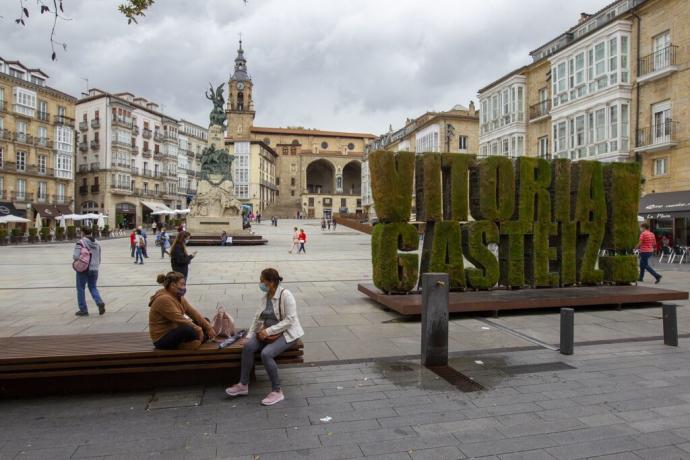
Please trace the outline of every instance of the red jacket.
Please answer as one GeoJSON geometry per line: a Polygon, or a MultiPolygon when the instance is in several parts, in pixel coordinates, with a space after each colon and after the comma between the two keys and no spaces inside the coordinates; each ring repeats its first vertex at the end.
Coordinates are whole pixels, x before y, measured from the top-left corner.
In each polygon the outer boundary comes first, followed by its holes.
{"type": "Polygon", "coordinates": [[[132,232],[130,235],[130,243],[133,247],[134,246],[136,241],[136,237],[135,232],[132,232]]]}
{"type": "Polygon", "coordinates": [[[299,235],[299,240],[306,242],[307,240],[306,233],[305,235],[304,231],[301,231],[299,235]]]}

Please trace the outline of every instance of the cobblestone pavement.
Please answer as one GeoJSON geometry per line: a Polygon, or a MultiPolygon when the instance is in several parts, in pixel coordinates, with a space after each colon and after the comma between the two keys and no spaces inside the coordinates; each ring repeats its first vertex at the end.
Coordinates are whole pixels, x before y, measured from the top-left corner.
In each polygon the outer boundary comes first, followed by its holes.
{"type": "MultiPolygon", "coordinates": [[[[255,226],[256,231],[269,239],[269,245],[257,247],[201,247],[190,269],[188,299],[210,318],[219,302],[225,305],[241,326],[247,325],[259,302],[258,277],[262,268],[275,266],[284,277],[286,286],[296,294],[300,317],[306,332],[305,360],[314,362],[381,357],[416,355],[420,350],[420,326],[418,318],[406,319],[393,312],[385,311],[358,292],[357,283],[371,281],[370,237],[339,225],[338,231],[322,232],[318,221],[281,220],[277,228],[265,223],[255,226]],[[293,225],[304,227],[308,235],[307,255],[288,254],[293,225]]],[[[91,333],[147,330],[148,298],[158,287],[155,283],[156,274],[169,270],[169,259],[163,259],[150,242],[150,256],[145,265],[134,265],[130,256],[128,239],[107,240],[102,243],[104,253],[99,282],[101,292],[107,304],[107,315],[75,318],[76,298],[71,260],[72,244],[36,245],[0,248],[0,336],[91,333]]],[[[471,315],[453,315],[450,327],[450,351],[464,351],[533,346],[529,337],[552,344],[558,343],[558,312],[503,313],[497,319],[471,315]]],[[[575,340],[587,341],[659,336],[661,332],[660,310],[657,306],[616,311],[601,309],[577,310],[575,340]]],[[[661,287],[688,289],[690,276],[685,270],[690,264],[679,266],[661,266],[664,277],[661,287]]],[[[690,334],[690,318],[682,307],[679,311],[679,333],[690,334]]],[[[87,293],[87,299],[93,312],[95,307],[87,293]]]]}
{"type": "Polygon", "coordinates": [[[249,398],[227,399],[220,387],[187,388],[146,393],[58,397],[0,402],[0,459],[46,459],[93,458],[134,460],[147,458],[184,459],[236,458],[247,459],[342,459],[366,457],[380,459],[574,459],[690,459],[690,348],[684,340],[678,348],[666,347],[658,342],[623,343],[577,347],[573,356],[566,357],[545,349],[501,353],[473,354],[452,358],[452,365],[486,386],[484,391],[463,393],[414,361],[383,361],[289,368],[281,370],[287,400],[267,409],[258,404],[269,387],[261,370],[249,398]]]}

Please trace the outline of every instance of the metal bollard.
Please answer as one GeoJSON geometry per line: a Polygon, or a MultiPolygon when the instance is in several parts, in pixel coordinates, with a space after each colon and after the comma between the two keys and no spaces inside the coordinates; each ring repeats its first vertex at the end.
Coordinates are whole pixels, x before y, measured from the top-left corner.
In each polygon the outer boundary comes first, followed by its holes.
{"type": "Polygon", "coordinates": [[[662,305],[663,326],[664,344],[668,346],[678,346],[677,310],[676,305],[668,304],[670,305],[662,305]]]}
{"type": "Polygon", "coordinates": [[[560,353],[564,355],[572,355],[574,351],[574,309],[570,308],[563,308],[560,310],[561,314],[560,335],[560,353]]]}
{"type": "Polygon", "coordinates": [[[448,324],[449,320],[448,305],[449,277],[447,273],[423,273],[422,280],[421,355],[422,364],[427,367],[448,366],[448,324]]]}

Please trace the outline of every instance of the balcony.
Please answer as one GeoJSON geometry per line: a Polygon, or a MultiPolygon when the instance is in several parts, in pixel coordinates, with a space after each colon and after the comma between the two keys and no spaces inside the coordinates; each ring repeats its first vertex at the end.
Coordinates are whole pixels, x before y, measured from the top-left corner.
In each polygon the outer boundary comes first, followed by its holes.
{"type": "Polygon", "coordinates": [[[138,176],[139,174],[139,168],[135,167],[130,167],[130,174],[133,175],[138,176]]]}
{"type": "Polygon", "coordinates": [[[120,162],[114,161],[110,164],[112,168],[121,170],[129,172],[131,168],[130,164],[126,162],[120,162]]]}
{"type": "Polygon", "coordinates": [[[88,123],[85,121],[83,121],[79,123],[78,128],[80,132],[86,132],[88,129],[88,123]]]}
{"type": "Polygon", "coordinates": [[[145,139],[151,139],[152,135],[152,131],[150,129],[146,128],[145,127],[142,131],[142,137],[145,139]]]}
{"type": "Polygon", "coordinates": [[[54,124],[59,125],[67,125],[73,127],[75,122],[75,119],[64,115],[55,115],[54,118],[54,124]]]}
{"type": "Polygon", "coordinates": [[[132,119],[128,117],[114,116],[112,120],[112,125],[115,126],[123,127],[127,129],[132,129],[133,125],[133,123],[132,119]]]}
{"type": "Polygon", "coordinates": [[[96,194],[99,193],[100,189],[100,188],[99,184],[95,184],[91,186],[91,192],[92,194],[96,194]]]}
{"type": "Polygon", "coordinates": [[[115,148],[125,149],[129,151],[132,147],[131,142],[127,141],[121,141],[114,139],[111,142],[112,147],[115,148]]]}
{"type": "Polygon", "coordinates": [[[90,146],[92,150],[98,150],[100,149],[100,145],[99,140],[95,140],[95,139],[90,142],[90,146]]]}
{"type": "Polygon", "coordinates": [[[142,149],[142,156],[146,158],[151,158],[152,156],[152,151],[149,149],[146,148],[142,149]]]}
{"type": "Polygon", "coordinates": [[[49,122],[50,120],[50,115],[48,112],[44,112],[38,111],[36,114],[37,117],[39,121],[45,122],[49,122]]]}
{"type": "Polygon", "coordinates": [[[152,170],[148,169],[143,169],[142,172],[144,177],[153,177],[153,173],[152,170]]]}
{"type": "Polygon", "coordinates": [[[0,141],[11,141],[13,137],[13,133],[11,131],[4,129],[0,129],[0,141]]]}
{"type": "Polygon", "coordinates": [[[16,143],[26,144],[29,145],[33,145],[34,143],[33,136],[27,133],[15,132],[13,138],[16,143]]]}
{"type": "Polygon", "coordinates": [[[12,201],[23,202],[27,202],[31,201],[31,197],[33,196],[33,192],[18,191],[14,191],[10,193],[10,200],[12,201]]]}
{"type": "Polygon", "coordinates": [[[100,166],[98,162],[91,162],[89,166],[89,170],[93,172],[96,172],[100,170],[100,166]]]}
{"type": "Polygon", "coordinates": [[[79,166],[79,173],[88,172],[88,165],[84,164],[80,165],[79,166]]]}
{"type": "Polygon", "coordinates": [[[100,127],[100,120],[99,118],[96,118],[92,119],[90,124],[92,129],[99,129],[100,127]]]}
{"type": "Polygon", "coordinates": [[[176,134],[171,133],[168,131],[164,131],[164,140],[171,142],[177,142],[178,140],[178,135],[176,134]]]}
{"type": "Polygon", "coordinates": [[[80,142],[78,146],[79,150],[82,152],[86,153],[88,150],[88,142],[80,142]]]}
{"type": "Polygon", "coordinates": [[[133,125],[132,129],[133,131],[133,136],[135,136],[139,135],[140,131],[138,126],[137,125],[133,125]]]}
{"type": "Polygon", "coordinates": [[[79,194],[83,196],[88,194],[88,186],[86,185],[82,185],[80,186],[79,187],[79,194]]]}
{"type": "Polygon", "coordinates": [[[155,131],[153,137],[155,142],[162,142],[164,139],[163,133],[159,131],[155,131]]]}
{"type": "Polygon", "coordinates": [[[530,105],[530,109],[529,116],[530,122],[536,121],[543,118],[548,116],[551,109],[551,100],[547,99],[531,106],[530,105]]]}
{"type": "Polygon", "coordinates": [[[654,80],[665,77],[678,70],[678,66],[676,65],[677,45],[670,45],[665,47],[639,59],[638,64],[638,82],[641,83],[654,80]]]}
{"type": "Polygon", "coordinates": [[[637,134],[637,146],[634,150],[639,153],[646,152],[653,152],[665,150],[675,147],[678,143],[678,137],[677,135],[679,122],[670,120],[646,128],[638,129],[637,134]]]}
{"type": "Polygon", "coordinates": [[[42,148],[48,149],[52,149],[53,147],[53,140],[46,138],[37,137],[36,139],[35,137],[35,146],[42,148]]]}
{"type": "Polygon", "coordinates": [[[0,112],[7,112],[7,101],[1,100],[0,101],[0,112]]]}
{"type": "Polygon", "coordinates": [[[113,194],[130,195],[133,193],[133,189],[132,189],[131,185],[121,184],[116,184],[118,183],[114,184],[111,184],[111,191],[113,194]]]}

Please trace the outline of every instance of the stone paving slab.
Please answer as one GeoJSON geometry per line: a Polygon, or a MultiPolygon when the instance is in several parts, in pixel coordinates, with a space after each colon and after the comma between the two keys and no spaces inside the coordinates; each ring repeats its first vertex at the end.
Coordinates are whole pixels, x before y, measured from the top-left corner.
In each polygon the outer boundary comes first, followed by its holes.
{"type": "Polygon", "coordinates": [[[497,353],[482,353],[456,360],[468,377],[479,375],[481,366],[497,372],[515,365],[559,361],[574,368],[517,375],[502,374],[500,381],[480,392],[462,393],[413,360],[355,362],[347,364],[300,366],[282,369],[286,402],[267,408],[258,404],[269,388],[266,376],[261,370],[248,398],[228,399],[220,386],[194,387],[162,391],[0,401],[0,459],[29,458],[47,459],[88,458],[122,459],[155,458],[339,459],[374,458],[443,459],[447,458],[546,459],[617,458],[690,459],[690,381],[686,378],[690,347],[684,340],[677,349],[650,342],[580,346],[569,358],[544,349],[497,353]],[[662,376],[649,372],[652,361],[662,376]],[[156,398],[169,403],[151,407],[156,398]],[[678,375],[678,381],[669,382],[668,375],[678,375]],[[616,372],[625,369],[624,380],[616,372]]]}

